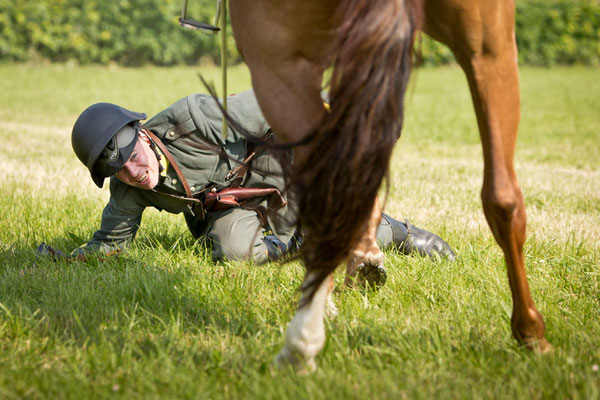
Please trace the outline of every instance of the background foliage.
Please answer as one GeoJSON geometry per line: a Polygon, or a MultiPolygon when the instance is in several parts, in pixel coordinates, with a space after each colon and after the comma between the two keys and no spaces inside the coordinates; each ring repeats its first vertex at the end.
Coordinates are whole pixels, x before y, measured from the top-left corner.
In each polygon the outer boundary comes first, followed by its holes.
{"type": "MultiPolygon", "coordinates": [[[[83,64],[116,62],[123,65],[138,65],[150,63],[159,65],[188,64],[198,62],[202,57],[217,60],[219,56],[219,47],[215,36],[205,35],[179,27],[177,20],[181,12],[181,2],[177,0],[123,0],[113,1],[91,0],[40,0],[26,1],[0,0],[0,61],[24,61],[44,59],[52,61],[65,61],[74,60],[83,64]]],[[[216,6],[213,0],[195,0],[190,3],[188,16],[204,22],[213,22],[216,6]]],[[[233,54],[234,50],[233,39],[230,37],[233,54]]],[[[235,61],[239,56],[232,54],[235,61]]]]}
{"type": "Polygon", "coordinates": [[[520,58],[522,62],[536,65],[569,64],[577,63],[600,66],[600,3],[596,1],[575,1],[571,0],[547,1],[537,1],[517,2],[517,40],[521,54],[520,58]]]}
{"type": "MultiPolygon", "coordinates": [[[[218,63],[219,48],[217,38],[180,28],[177,23],[181,5],[180,0],[34,0],[26,1],[0,0],[0,61],[75,61],[82,64],[115,62],[124,65],[140,65],[150,63],[158,65],[191,64],[205,61],[218,63]]],[[[600,3],[595,0],[517,0],[517,38],[522,63],[538,65],[573,64],[600,65],[600,3]]],[[[422,60],[425,66],[452,63],[454,57],[446,47],[424,36],[421,46],[422,60]]],[[[212,22],[216,8],[214,0],[192,0],[189,5],[189,16],[199,21],[212,22]]],[[[228,49],[232,62],[241,61],[230,35],[228,49]]]]}
{"type": "MultiPolygon", "coordinates": [[[[516,24],[517,42],[519,50],[519,59],[522,64],[545,66],[560,64],[565,65],[579,64],[596,66],[600,65],[600,3],[596,0],[516,0],[516,24]]],[[[424,35],[421,46],[422,62],[426,65],[435,65],[446,64],[454,62],[454,57],[448,48],[424,35]]]]}

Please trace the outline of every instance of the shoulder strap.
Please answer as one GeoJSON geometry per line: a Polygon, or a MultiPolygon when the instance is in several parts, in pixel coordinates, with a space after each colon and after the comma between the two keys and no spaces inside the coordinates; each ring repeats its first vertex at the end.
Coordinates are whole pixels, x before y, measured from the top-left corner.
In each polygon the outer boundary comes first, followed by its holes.
{"type": "Polygon", "coordinates": [[[142,128],[143,132],[149,136],[156,145],[157,145],[168,160],[170,164],[174,169],[179,179],[184,187],[185,192],[187,197],[191,198],[192,194],[188,183],[180,169],[177,163],[171,154],[164,145],[159,138],[155,135],[148,129],[142,128]]]}

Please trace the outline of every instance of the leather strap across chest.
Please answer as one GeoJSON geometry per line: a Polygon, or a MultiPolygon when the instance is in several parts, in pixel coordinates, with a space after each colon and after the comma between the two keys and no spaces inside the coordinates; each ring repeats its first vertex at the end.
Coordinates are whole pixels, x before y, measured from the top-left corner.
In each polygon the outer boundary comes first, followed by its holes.
{"type": "Polygon", "coordinates": [[[143,132],[149,136],[152,140],[159,148],[165,156],[175,171],[178,177],[184,188],[187,197],[191,198],[192,194],[188,183],[174,158],[164,145],[161,140],[148,129],[142,128],[143,132]]]}
{"type": "MultiPolygon", "coordinates": [[[[188,183],[174,158],[159,138],[148,129],[141,128],[159,148],[165,156],[176,173],[184,188],[186,193],[186,198],[156,191],[158,193],[182,200],[187,202],[189,207],[195,215],[199,214],[203,219],[206,211],[217,211],[239,206],[246,207],[248,200],[258,197],[270,197],[275,200],[272,205],[278,208],[283,207],[288,204],[277,188],[243,188],[239,187],[248,170],[250,163],[260,149],[255,149],[254,145],[248,144],[248,153],[242,163],[230,171],[225,179],[230,181],[230,187],[221,190],[217,192],[215,188],[206,187],[203,191],[203,197],[200,199],[193,197],[188,183]]],[[[266,226],[266,220],[262,222],[266,226]]]]}

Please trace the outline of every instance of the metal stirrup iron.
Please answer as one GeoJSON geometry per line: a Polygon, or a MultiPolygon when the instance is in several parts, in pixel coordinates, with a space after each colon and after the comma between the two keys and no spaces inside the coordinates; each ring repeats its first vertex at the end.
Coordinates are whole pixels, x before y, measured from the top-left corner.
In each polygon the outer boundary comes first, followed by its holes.
{"type": "Polygon", "coordinates": [[[217,9],[214,21],[215,26],[191,19],[187,19],[187,6],[188,0],[183,0],[182,11],[182,15],[179,19],[180,25],[185,28],[198,29],[202,32],[215,35],[220,31],[222,32],[220,44],[222,80],[222,105],[224,111],[222,121],[222,133],[225,140],[227,140],[228,132],[228,128],[226,116],[227,112],[227,54],[226,47],[227,27],[226,23],[227,19],[227,0],[217,0],[217,9]],[[220,23],[221,28],[218,27],[220,23]]]}
{"type": "Polygon", "coordinates": [[[182,16],[178,19],[181,26],[185,28],[198,29],[207,34],[215,35],[221,30],[218,26],[219,23],[220,7],[221,0],[218,0],[217,7],[217,11],[213,25],[206,23],[187,18],[187,6],[188,0],[184,0],[182,7],[182,16]]]}

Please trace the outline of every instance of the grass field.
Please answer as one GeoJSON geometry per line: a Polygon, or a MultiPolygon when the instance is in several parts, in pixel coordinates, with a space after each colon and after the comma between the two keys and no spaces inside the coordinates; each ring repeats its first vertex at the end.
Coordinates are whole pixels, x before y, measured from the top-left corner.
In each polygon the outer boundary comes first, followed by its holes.
{"type": "MultiPolygon", "coordinates": [[[[283,331],[294,310],[303,271],[300,264],[258,266],[240,262],[213,265],[207,252],[188,235],[182,217],[147,210],[138,238],[128,252],[116,260],[58,263],[36,257],[34,249],[41,240],[68,252],[88,240],[96,228],[109,191],[97,189],[70,149],[70,129],[78,113],[92,102],[109,101],[152,115],[190,92],[203,90],[195,68],[155,68],[131,69],[53,65],[37,67],[1,65],[0,74],[0,398],[324,398],[549,398],[600,399],[600,70],[583,68],[521,69],[523,115],[515,163],[527,204],[529,226],[525,253],[532,294],[545,318],[553,352],[539,357],[519,347],[510,335],[511,302],[503,259],[484,221],[479,198],[482,170],[482,156],[469,94],[462,72],[455,67],[417,70],[408,96],[406,128],[394,155],[386,212],[441,234],[459,253],[457,262],[436,261],[386,252],[389,282],[378,292],[345,291],[335,294],[340,316],[326,322],[328,337],[316,374],[305,378],[269,367],[283,342],[283,331]]],[[[249,88],[248,71],[238,66],[230,72],[231,93],[249,88]]],[[[218,69],[205,68],[202,73],[217,80],[218,69]]]]}

